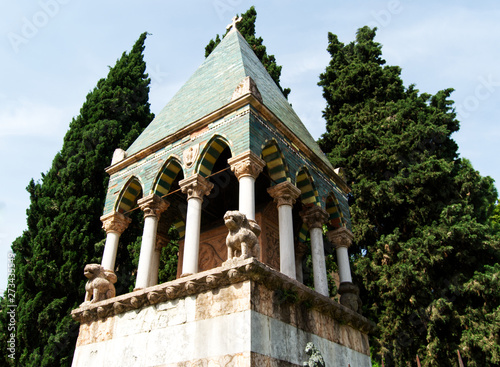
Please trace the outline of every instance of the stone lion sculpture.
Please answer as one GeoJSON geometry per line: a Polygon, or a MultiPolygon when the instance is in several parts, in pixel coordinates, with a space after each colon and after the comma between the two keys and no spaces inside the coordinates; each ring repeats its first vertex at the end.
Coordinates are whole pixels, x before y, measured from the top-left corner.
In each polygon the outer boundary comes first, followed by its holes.
{"type": "Polygon", "coordinates": [[[115,288],[113,284],[117,281],[116,275],[112,271],[108,271],[98,264],[87,264],[84,269],[84,275],[89,279],[86,284],[85,288],[86,292],[84,302],[97,302],[114,297],[116,294],[115,288]]]}
{"type": "Polygon", "coordinates": [[[309,356],[309,360],[307,362],[303,362],[303,366],[306,367],[325,367],[325,363],[323,358],[321,354],[314,344],[312,342],[308,342],[306,345],[305,351],[308,356],[309,356]]]}
{"type": "Polygon", "coordinates": [[[258,236],[260,235],[261,229],[255,221],[249,221],[244,214],[238,211],[227,211],[224,217],[225,224],[229,231],[229,232],[226,238],[226,243],[228,250],[228,260],[238,257],[241,259],[245,259],[253,256],[253,249],[258,243],[258,236]]]}

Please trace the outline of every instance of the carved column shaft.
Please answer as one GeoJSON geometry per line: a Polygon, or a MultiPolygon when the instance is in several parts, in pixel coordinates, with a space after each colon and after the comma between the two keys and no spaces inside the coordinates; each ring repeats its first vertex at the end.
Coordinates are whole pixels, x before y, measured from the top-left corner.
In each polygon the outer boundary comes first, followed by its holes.
{"type": "Polygon", "coordinates": [[[138,201],[138,205],[144,211],[144,227],[140,253],[136,283],[136,289],[140,289],[155,285],[150,283],[156,278],[151,274],[153,271],[154,256],[156,244],[156,235],[158,223],[162,212],[168,208],[169,203],[158,196],[154,194],[152,194],[138,201]]]}
{"type": "Polygon", "coordinates": [[[329,296],[328,283],[324,250],[322,226],[327,220],[328,216],[327,212],[318,206],[315,206],[301,213],[301,215],[303,220],[309,228],[311,240],[311,247],[313,267],[314,283],[316,291],[326,296],[329,296]]]}
{"type": "Polygon", "coordinates": [[[256,179],[262,171],[266,164],[266,162],[250,151],[249,151],[228,160],[229,165],[239,181],[239,211],[246,215],[247,219],[255,220],[255,183],[256,179]]]}
{"type": "Polygon", "coordinates": [[[182,271],[182,275],[193,274],[198,272],[199,245],[200,237],[201,215],[203,199],[204,195],[209,195],[213,187],[213,184],[199,174],[196,174],[179,182],[182,192],[187,194],[188,198],[187,199],[188,203],[187,208],[183,261],[182,271]]]}
{"type": "Polygon", "coordinates": [[[278,208],[279,224],[280,261],[280,271],[291,278],[296,279],[294,244],[292,208],[295,201],[300,195],[300,190],[289,182],[284,182],[268,188],[268,192],[277,204],[278,208]]]}
{"type": "Polygon", "coordinates": [[[122,214],[118,212],[113,212],[113,213],[103,216],[100,218],[103,223],[103,228],[106,232],[106,241],[102,259],[101,265],[104,269],[114,271],[114,269],[119,239],[124,230],[127,228],[131,221],[131,219],[122,214]]]}

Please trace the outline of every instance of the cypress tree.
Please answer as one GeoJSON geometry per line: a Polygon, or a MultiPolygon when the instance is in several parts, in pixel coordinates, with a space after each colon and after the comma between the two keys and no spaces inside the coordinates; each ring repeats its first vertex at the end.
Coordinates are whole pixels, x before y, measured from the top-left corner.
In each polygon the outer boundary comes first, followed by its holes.
{"type": "MultiPolygon", "coordinates": [[[[236,26],[238,30],[245,38],[274,81],[275,81],[285,97],[288,97],[291,90],[288,88],[282,88],[280,84],[280,79],[282,67],[283,66],[277,65],[276,60],[274,55],[268,55],[267,53],[266,46],[264,46],[262,37],[256,37],[256,32],[255,25],[257,14],[255,7],[251,6],[248,11],[240,15],[242,19],[236,26]]],[[[205,49],[205,57],[208,57],[211,53],[221,41],[221,37],[217,33],[216,37],[209,42],[205,49]]]]}
{"type": "Polygon", "coordinates": [[[480,176],[467,160],[458,157],[457,144],[450,136],[460,128],[450,98],[453,89],[442,90],[433,95],[419,92],[414,86],[404,87],[399,67],[385,65],[380,44],[374,41],[376,29],[365,27],[358,30],[355,42],[345,45],[333,34],[328,35],[331,60],[320,80],[327,106],[324,112],[327,131],[318,142],[335,167],[344,167],[353,195],[351,210],[355,243],[351,246],[354,276],[360,286],[367,316],[377,322],[379,329],[372,341],[376,361],[384,358],[385,366],[404,365],[419,356],[423,366],[438,366],[456,365],[458,348],[468,365],[498,364],[498,348],[485,345],[498,340],[498,328],[488,325],[487,320],[498,319],[499,289],[490,290],[489,285],[498,284],[499,247],[488,220],[497,195],[492,178],[480,176]],[[479,333],[495,331],[497,336],[476,340],[479,333]],[[471,332],[475,319],[484,327],[477,332],[471,332]]]}
{"type": "MultiPolygon", "coordinates": [[[[99,218],[102,214],[109,177],[104,168],[110,165],[112,154],[116,148],[127,148],[138,136],[153,118],[148,101],[150,79],[145,72],[146,66],[143,57],[144,44],[147,34],[143,32],[129,53],[124,53],[110,70],[106,78],[99,80],[96,87],[87,96],[78,116],[73,119],[65,136],[62,149],[55,157],[49,171],[43,175],[40,182],[31,181],[27,187],[31,202],[27,214],[28,229],[11,245],[15,256],[17,319],[16,360],[4,358],[5,365],[20,366],[70,366],[78,333],[78,325],[71,319],[70,312],[83,301],[85,281],[82,270],[87,263],[99,262],[102,251],[96,251],[95,245],[101,243],[105,235],[99,218]]],[[[122,281],[130,279],[132,270],[131,259],[134,255],[121,250],[117,262],[122,281]]],[[[138,226],[127,231],[130,239],[141,233],[142,229],[138,226]]],[[[7,319],[4,299],[2,305],[2,330],[7,319]]],[[[127,248],[127,236],[122,239],[122,247],[127,248]]]]}

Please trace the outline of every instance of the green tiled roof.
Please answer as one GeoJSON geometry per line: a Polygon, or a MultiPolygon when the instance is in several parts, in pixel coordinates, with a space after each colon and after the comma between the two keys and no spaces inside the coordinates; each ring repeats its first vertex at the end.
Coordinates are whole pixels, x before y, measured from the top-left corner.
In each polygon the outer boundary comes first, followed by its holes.
{"type": "Polygon", "coordinates": [[[274,81],[270,76],[242,35],[237,30],[228,34],[191,77],[154,119],[127,151],[129,156],[157,142],[231,102],[234,90],[245,77],[250,76],[254,81],[262,96],[263,102],[284,124],[324,162],[331,167],[329,162],[320,149],[274,81]]]}

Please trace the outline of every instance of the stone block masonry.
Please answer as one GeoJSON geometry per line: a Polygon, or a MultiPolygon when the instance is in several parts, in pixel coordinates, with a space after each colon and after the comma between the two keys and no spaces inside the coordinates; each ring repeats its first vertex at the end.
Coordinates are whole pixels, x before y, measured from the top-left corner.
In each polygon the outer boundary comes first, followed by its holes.
{"type": "Polygon", "coordinates": [[[370,366],[368,332],[374,330],[374,325],[365,318],[253,259],[248,259],[228,268],[221,267],[166,283],[89,305],[84,305],[73,311],[73,317],[81,323],[79,336],[72,367],[87,366],[255,366],[301,366],[307,359],[304,349],[307,342],[313,342],[330,365],[370,366]]]}

